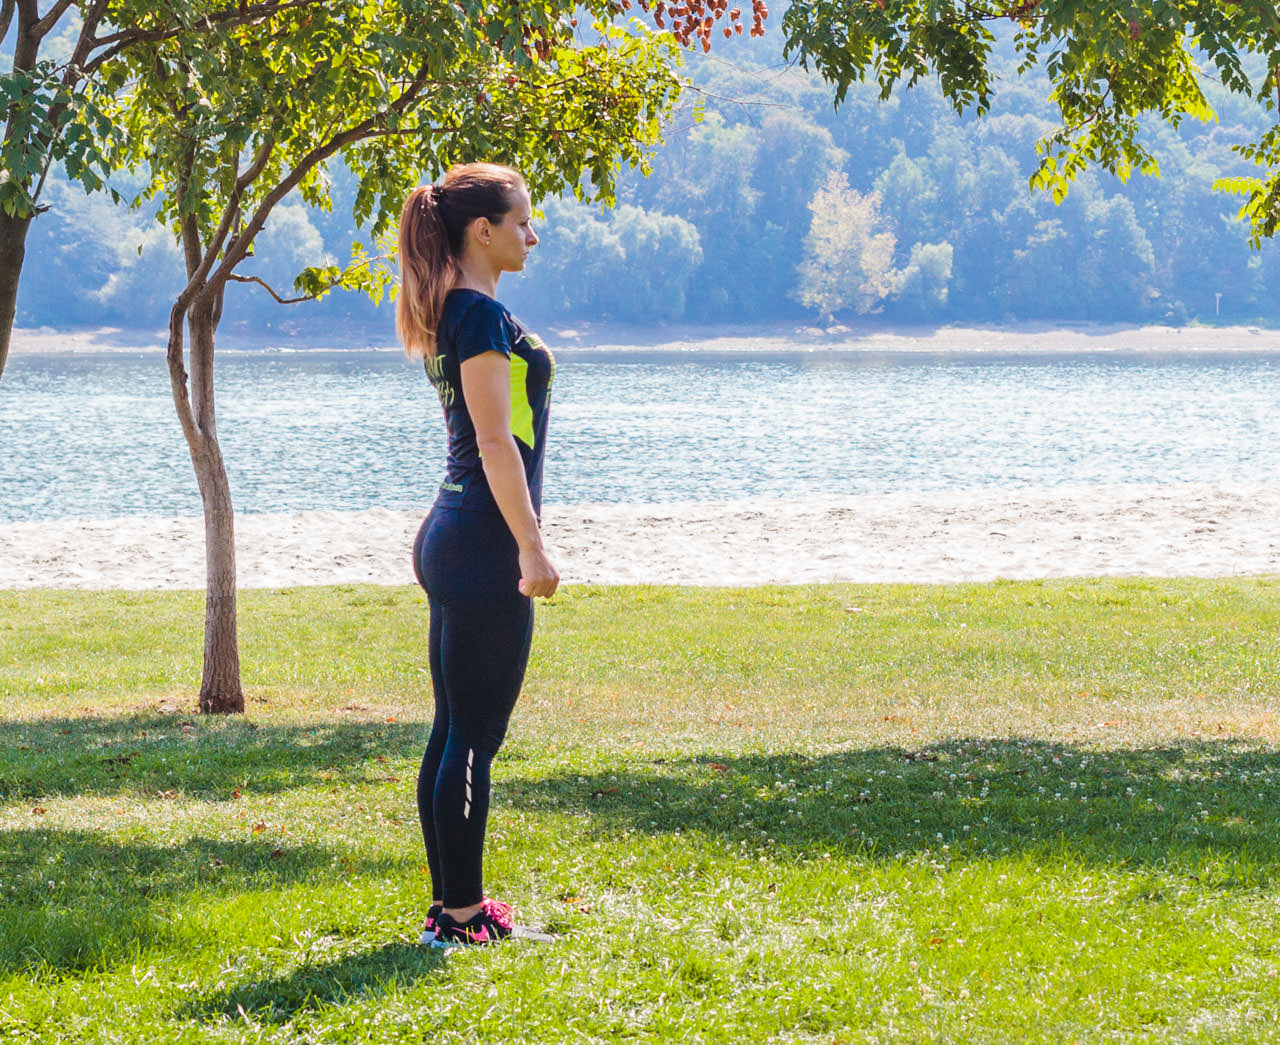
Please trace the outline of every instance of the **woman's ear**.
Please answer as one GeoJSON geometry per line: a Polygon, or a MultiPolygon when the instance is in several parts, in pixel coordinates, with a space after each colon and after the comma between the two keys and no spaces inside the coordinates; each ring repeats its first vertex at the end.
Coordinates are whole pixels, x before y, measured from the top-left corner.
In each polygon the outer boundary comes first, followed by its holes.
{"type": "Polygon", "coordinates": [[[471,225],[472,234],[476,241],[487,246],[491,239],[492,232],[490,220],[486,217],[482,216],[475,219],[471,225]]]}

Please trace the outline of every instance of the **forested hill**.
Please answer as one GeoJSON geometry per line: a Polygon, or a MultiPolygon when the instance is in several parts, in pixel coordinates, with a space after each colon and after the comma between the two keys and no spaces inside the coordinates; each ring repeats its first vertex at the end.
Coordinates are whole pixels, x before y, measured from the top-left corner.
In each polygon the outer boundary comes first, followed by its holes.
{"type": "MultiPolygon", "coordinates": [[[[1151,322],[1280,322],[1280,245],[1251,252],[1235,199],[1210,190],[1215,177],[1248,169],[1225,144],[1255,136],[1267,115],[1222,91],[1211,95],[1218,123],[1149,128],[1161,178],[1085,175],[1061,205],[1028,189],[1036,138],[1052,125],[1045,81],[1018,77],[1011,55],[990,115],[958,117],[929,84],[880,102],[873,86],[857,89],[835,110],[829,87],[780,60],[780,33],[757,40],[737,39],[688,64],[697,89],[670,128],[649,177],[625,175],[615,210],[552,200],[527,274],[503,283],[503,296],[532,323],[613,320],[636,324],[818,321],[872,314],[891,322],[1106,321],[1151,322]]],[[[19,326],[109,325],[163,328],[182,263],[167,233],[145,216],[59,183],[48,195],[54,208],[33,226],[19,307],[19,326]]],[[[346,293],[316,303],[281,307],[256,286],[234,286],[230,291],[223,331],[249,337],[285,331],[323,345],[335,328],[370,329],[370,343],[392,341],[390,310],[346,293]]],[[[333,213],[308,210],[299,201],[278,207],[257,248],[256,272],[283,290],[302,265],[346,258],[359,232],[350,221],[351,184],[338,172],[333,213]]]]}

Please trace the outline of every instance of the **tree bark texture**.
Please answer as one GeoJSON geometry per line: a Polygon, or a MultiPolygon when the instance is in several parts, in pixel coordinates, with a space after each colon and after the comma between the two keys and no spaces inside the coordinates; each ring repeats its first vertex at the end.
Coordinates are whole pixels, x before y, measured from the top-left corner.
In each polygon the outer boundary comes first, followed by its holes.
{"type": "Polygon", "coordinates": [[[169,363],[172,390],[202,496],[206,550],[206,604],[203,671],[199,700],[200,712],[225,714],[244,712],[238,648],[236,566],[233,505],[229,483],[217,438],[214,405],[213,358],[217,311],[216,303],[201,299],[186,315],[191,338],[190,352],[192,368],[189,398],[181,339],[182,316],[176,314],[171,325],[169,363]]]}
{"type": "Polygon", "coordinates": [[[16,316],[16,301],[25,253],[25,244],[32,217],[12,217],[0,210],[0,376],[2,376],[7,360],[12,332],[16,316]]]}
{"type": "MultiPolygon", "coordinates": [[[[0,377],[6,364],[16,312],[16,297],[25,254],[25,242],[33,215],[12,217],[0,209],[0,377]]],[[[15,72],[30,72],[35,67],[43,34],[38,31],[39,14],[35,0],[23,0],[16,4],[17,21],[12,67],[15,72]]],[[[6,23],[13,17],[14,6],[5,4],[6,23]]],[[[6,140],[14,131],[11,117],[5,127],[6,140]]]]}

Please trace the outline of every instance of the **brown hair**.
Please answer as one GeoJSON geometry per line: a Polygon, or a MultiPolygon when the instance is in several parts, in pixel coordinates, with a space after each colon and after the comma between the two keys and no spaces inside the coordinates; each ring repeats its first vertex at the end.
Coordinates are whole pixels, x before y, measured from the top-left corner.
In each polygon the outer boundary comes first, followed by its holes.
{"type": "Polygon", "coordinates": [[[514,207],[513,193],[526,186],[522,175],[511,167],[489,163],[470,163],[450,168],[440,183],[418,187],[409,194],[402,210],[398,236],[401,284],[396,313],[396,330],[409,356],[435,358],[437,330],[446,295],[456,281],[466,228],[480,216],[496,224],[514,207]]]}

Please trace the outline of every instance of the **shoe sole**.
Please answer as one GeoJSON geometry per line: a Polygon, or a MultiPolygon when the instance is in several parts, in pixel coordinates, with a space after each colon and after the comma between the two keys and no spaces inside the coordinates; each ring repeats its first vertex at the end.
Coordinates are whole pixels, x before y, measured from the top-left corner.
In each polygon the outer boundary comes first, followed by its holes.
{"type": "Polygon", "coordinates": [[[518,925],[513,927],[512,936],[514,938],[527,940],[532,942],[547,943],[555,942],[556,936],[527,927],[518,925]]]}
{"type": "MultiPolygon", "coordinates": [[[[550,943],[556,940],[556,936],[527,927],[517,925],[512,928],[510,936],[490,942],[499,943],[504,939],[515,939],[541,943],[550,943]]],[[[451,950],[473,946],[486,946],[488,942],[475,944],[459,940],[441,940],[432,936],[428,945],[433,949],[442,950],[451,950]]],[[[428,943],[425,932],[421,943],[428,943]]]]}

